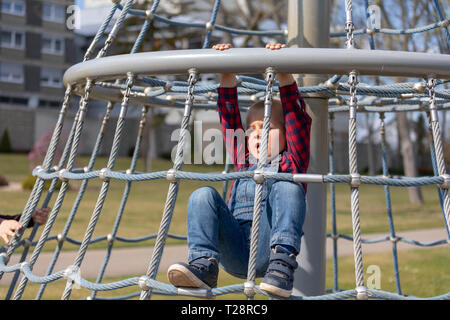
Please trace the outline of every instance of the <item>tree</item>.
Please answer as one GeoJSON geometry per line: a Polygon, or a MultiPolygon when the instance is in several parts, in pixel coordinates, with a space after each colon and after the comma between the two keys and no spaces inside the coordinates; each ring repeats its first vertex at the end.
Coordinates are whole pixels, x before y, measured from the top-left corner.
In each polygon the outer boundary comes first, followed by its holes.
{"type": "Polygon", "coordinates": [[[6,129],[5,129],[1,140],[0,141],[0,152],[3,153],[10,153],[12,152],[12,148],[9,136],[8,130],[6,129]]]}
{"type": "MultiPolygon", "coordinates": [[[[418,176],[417,159],[409,128],[410,124],[407,117],[407,113],[399,112],[396,115],[400,146],[405,176],[414,177],[418,176]]],[[[400,9],[397,19],[401,22],[400,26],[404,29],[417,26],[417,24],[422,17],[421,13],[427,5],[427,1],[419,0],[413,0],[411,5],[406,4],[403,0],[392,0],[390,3],[391,6],[395,6],[400,9]]],[[[406,34],[401,37],[385,37],[389,40],[385,42],[386,48],[390,50],[398,50],[407,51],[411,47],[417,47],[411,36],[406,34]]],[[[376,5],[378,5],[382,14],[382,23],[389,28],[395,28],[391,21],[391,17],[387,14],[386,1],[376,0],[376,5]]],[[[423,199],[420,187],[408,187],[410,201],[413,203],[423,203],[423,199]]],[[[406,78],[397,78],[397,82],[405,82],[406,78]]]]}

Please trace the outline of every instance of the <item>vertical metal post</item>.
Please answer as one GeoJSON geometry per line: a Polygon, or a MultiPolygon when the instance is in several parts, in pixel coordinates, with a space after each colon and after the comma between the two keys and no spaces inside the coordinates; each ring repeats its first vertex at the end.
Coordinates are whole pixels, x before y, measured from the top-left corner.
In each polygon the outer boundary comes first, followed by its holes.
{"type": "MultiPolygon", "coordinates": [[[[297,258],[299,266],[295,274],[294,287],[294,295],[312,296],[324,294],[325,288],[326,254],[326,212],[327,190],[325,184],[309,184],[307,195],[307,210],[305,222],[303,227],[304,233],[302,240],[300,253],[297,258]]],[[[289,0],[288,13],[288,47],[321,48],[329,47],[329,40],[330,0],[289,0]]],[[[328,99],[318,96],[312,96],[305,99],[308,113],[312,119],[311,132],[309,173],[328,174],[328,99]]],[[[304,74],[302,79],[296,78],[304,86],[316,85],[328,79],[326,76],[304,74]]]]}

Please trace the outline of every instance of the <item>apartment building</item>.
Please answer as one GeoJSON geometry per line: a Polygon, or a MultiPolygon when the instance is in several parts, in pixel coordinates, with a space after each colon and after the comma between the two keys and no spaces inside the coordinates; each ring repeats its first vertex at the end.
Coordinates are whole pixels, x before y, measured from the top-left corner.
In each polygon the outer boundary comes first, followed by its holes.
{"type": "Polygon", "coordinates": [[[60,107],[64,90],[62,79],[65,70],[76,62],[73,31],[67,27],[67,7],[74,4],[73,0],[1,0],[0,21],[0,107],[7,106],[35,108],[40,107],[60,107]]]}

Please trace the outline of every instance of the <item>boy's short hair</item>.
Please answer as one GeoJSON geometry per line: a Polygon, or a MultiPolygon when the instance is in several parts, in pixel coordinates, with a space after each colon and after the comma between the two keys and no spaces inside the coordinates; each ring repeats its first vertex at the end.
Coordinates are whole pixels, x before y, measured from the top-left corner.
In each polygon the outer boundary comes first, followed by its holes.
{"type": "MultiPolygon", "coordinates": [[[[249,107],[246,117],[246,123],[247,129],[251,123],[256,120],[264,120],[264,113],[265,105],[264,101],[258,101],[249,107]]],[[[273,99],[271,109],[271,122],[279,125],[284,128],[284,117],[282,105],[280,99],[273,99]]]]}

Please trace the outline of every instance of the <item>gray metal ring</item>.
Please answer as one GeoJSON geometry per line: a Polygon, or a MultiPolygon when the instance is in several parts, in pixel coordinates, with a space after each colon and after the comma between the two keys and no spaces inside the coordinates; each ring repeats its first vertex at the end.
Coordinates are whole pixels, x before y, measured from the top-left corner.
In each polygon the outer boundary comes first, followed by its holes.
{"type": "Polygon", "coordinates": [[[347,74],[353,70],[358,70],[359,75],[403,76],[407,77],[424,78],[432,74],[437,78],[450,79],[450,56],[442,54],[391,51],[383,50],[355,50],[328,48],[288,48],[281,50],[270,50],[263,48],[233,48],[222,52],[212,49],[200,49],[148,52],[111,56],[94,59],[79,63],[68,69],[64,75],[64,85],[84,83],[88,77],[93,80],[116,79],[123,76],[130,72],[136,75],[155,75],[186,74],[187,69],[196,68],[201,73],[228,73],[247,74],[264,73],[269,66],[274,68],[277,72],[311,74],[347,74]]]}

